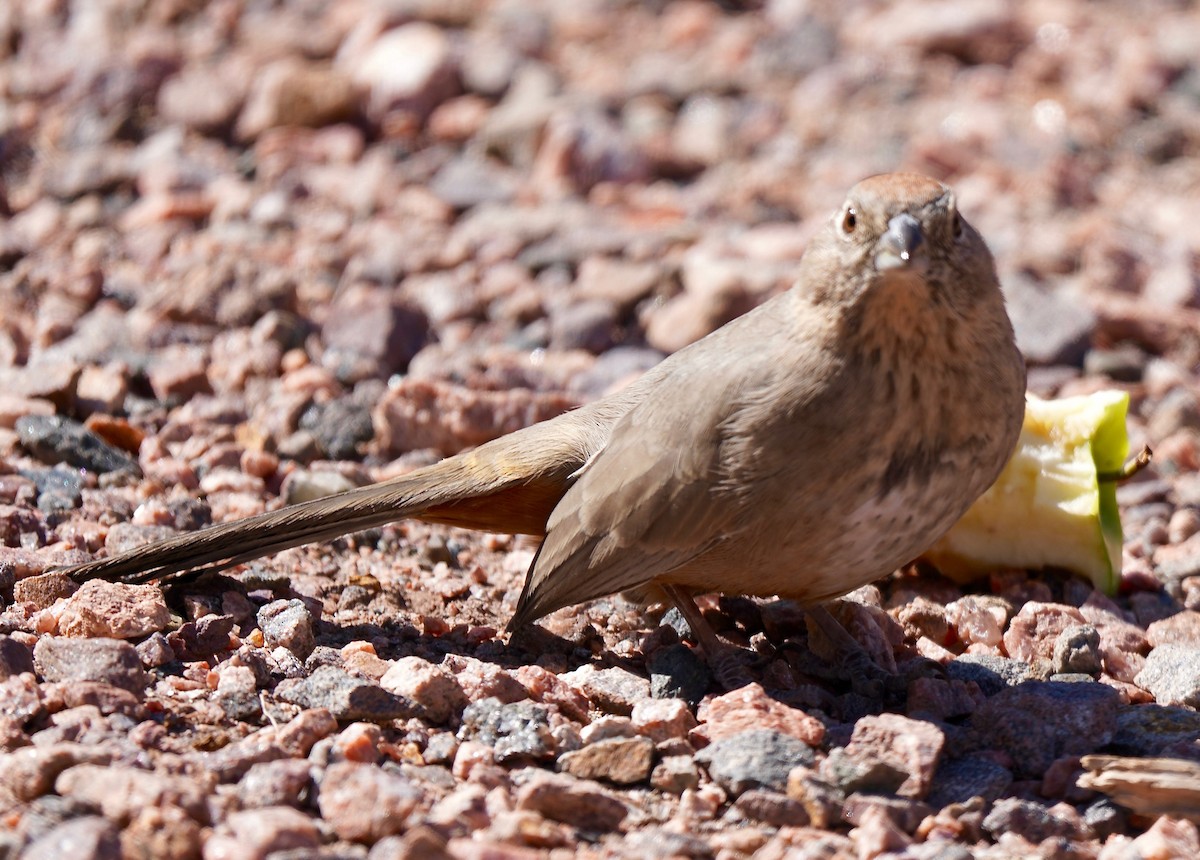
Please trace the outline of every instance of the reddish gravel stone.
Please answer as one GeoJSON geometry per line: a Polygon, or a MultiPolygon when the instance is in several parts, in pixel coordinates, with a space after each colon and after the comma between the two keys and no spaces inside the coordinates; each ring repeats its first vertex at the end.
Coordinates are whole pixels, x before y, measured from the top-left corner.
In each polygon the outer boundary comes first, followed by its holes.
{"type": "Polygon", "coordinates": [[[370,844],[386,836],[403,832],[407,827],[407,820],[420,799],[420,792],[400,775],[373,765],[350,762],[331,764],[320,781],[319,803],[322,816],[330,823],[340,838],[370,844]]]}
{"type": "Polygon", "coordinates": [[[312,818],[290,807],[268,807],[262,809],[234,812],[214,832],[204,846],[204,860],[264,860],[269,854],[291,850],[315,851],[322,842],[320,833],[312,818]]]}
{"type": "Polygon", "coordinates": [[[125,689],[137,696],[144,694],[148,679],[143,671],[140,660],[133,646],[123,641],[104,638],[42,638],[33,651],[37,670],[44,680],[65,682],[82,681],[100,681],[125,689]]]}
{"type": "Polygon", "coordinates": [[[545,817],[586,830],[605,832],[615,830],[626,818],[629,811],[623,802],[594,783],[572,777],[543,774],[538,774],[517,792],[517,807],[538,812],[545,817]]]}
{"type": "Polygon", "coordinates": [[[825,733],[824,724],[798,709],[790,707],[770,697],[759,684],[752,684],[707,701],[699,708],[698,717],[701,725],[697,729],[712,741],[751,729],[769,729],[793,736],[811,746],[821,746],[825,733]]]}
{"type": "Polygon", "coordinates": [[[1028,602],[1011,621],[1003,637],[1005,650],[1010,657],[1031,663],[1039,659],[1050,661],[1053,657],[1056,638],[1068,627],[1085,623],[1085,619],[1079,610],[1066,605],[1028,602]]]}
{"type": "Polygon", "coordinates": [[[170,613],[159,587],[155,585],[139,586],[93,580],[84,584],[64,602],[59,611],[59,632],[63,635],[77,637],[102,637],[122,639],[137,639],[165,629],[170,620],[170,613]]]}
{"type": "Polygon", "coordinates": [[[878,759],[894,766],[909,775],[897,792],[905,797],[922,798],[929,792],[945,739],[943,732],[932,723],[891,714],[863,717],[856,723],[850,744],[846,748],[847,753],[862,760],[878,759]]]}
{"type": "Polygon", "coordinates": [[[1146,629],[1146,638],[1153,647],[1168,644],[1177,644],[1200,648],[1200,612],[1190,610],[1186,610],[1153,623],[1146,629]]]}
{"type": "Polygon", "coordinates": [[[405,657],[395,662],[379,680],[380,685],[386,690],[400,695],[414,702],[423,709],[427,719],[436,724],[444,724],[459,717],[469,701],[453,675],[443,669],[417,657],[405,657]]]}
{"type": "Polygon", "coordinates": [[[55,781],[55,791],[62,796],[75,799],[100,809],[106,818],[123,823],[131,821],[141,809],[153,806],[173,805],[185,811],[197,821],[204,822],[209,818],[205,798],[213,790],[215,782],[210,775],[168,775],[130,767],[79,764],[62,772],[55,781]]]}
{"type": "Polygon", "coordinates": [[[620,785],[630,785],[646,781],[650,775],[654,757],[654,743],[648,737],[612,737],[591,743],[581,749],[564,753],[559,760],[560,771],[582,778],[603,780],[620,785]]]}

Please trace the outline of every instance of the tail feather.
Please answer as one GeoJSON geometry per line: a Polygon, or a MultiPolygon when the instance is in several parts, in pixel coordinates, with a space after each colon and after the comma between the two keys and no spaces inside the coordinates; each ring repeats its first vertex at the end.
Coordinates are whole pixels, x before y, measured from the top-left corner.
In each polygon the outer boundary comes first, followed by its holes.
{"type": "Polygon", "coordinates": [[[62,570],[79,582],[101,578],[110,581],[144,582],[190,571],[222,569],[283,550],[411,518],[489,531],[542,535],[551,512],[567,490],[575,474],[606,441],[612,426],[638,394],[632,387],[627,394],[596,403],[527,428],[399,478],[185,534],[62,570]]]}
{"type": "Polygon", "coordinates": [[[422,492],[430,482],[415,475],[386,484],[370,486],[261,514],[245,519],[213,526],[198,532],[182,534],[164,541],[131,549],[114,556],[63,569],[78,582],[98,579],[144,582],[187,570],[218,570],[291,548],[380,526],[404,518],[418,516],[429,504],[428,494],[422,492]]]}

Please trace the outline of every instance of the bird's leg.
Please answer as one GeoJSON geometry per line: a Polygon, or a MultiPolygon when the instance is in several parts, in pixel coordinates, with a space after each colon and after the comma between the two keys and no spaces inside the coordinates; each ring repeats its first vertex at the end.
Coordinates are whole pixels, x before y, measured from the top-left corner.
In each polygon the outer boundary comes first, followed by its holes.
{"type": "Polygon", "coordinates": [[[877,698],[882,694],[883,684],[890,675],[876,663],[862,646],[830,613],[822,604],[804,608],[806,620],[810,626],[810,649],[811,645],[811,627],[817,628],[833,648],[850,681],[852,690],[870,698],[877,698]]]}
{"type": "Polygon", "coordinates": [[[715,631],[703,616],[690,593],[678,586],[669,584],[660,584],[662,591],[683,616],[693,635],[701,646],[710,669],[718,684],[727,691],[745,686],[754,680],[745,667],[748,654],[745,650],[722,642],[715,631]]]}

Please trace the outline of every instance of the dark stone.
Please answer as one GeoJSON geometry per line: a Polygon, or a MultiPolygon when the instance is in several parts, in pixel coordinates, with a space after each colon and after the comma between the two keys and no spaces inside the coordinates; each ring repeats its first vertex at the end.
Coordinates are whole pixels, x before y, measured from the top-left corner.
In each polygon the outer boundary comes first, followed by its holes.
{"type": "Polygon", "coordinates": [[[34,650],[34,659],[37,672],[44,680],[53,682],[98,681],[110,684],[140,696],[144,693],[148,680],[135,647],[126,641],[103,638],[83,638],[47,637],[38,641],[34,650]]]}
{"type": "Polygon", "coordinates": [[[754,788],[768,788],[781,791],[786,788],[788,775],[795,766],[812,764],[814,760],[813,748],[793,736],[769,729],[758,729],[741,732],[715,741],[695,755],[695,760],[706,767],[713,779],[735,796],[754,788]]]}
{"type": "Polygon", "coordinates": [[[299,418],[299,429],[308,431],[327,457],[334,460],[360,459],[359,445],[370,441],[374,434],[370,408],[350,398],[340,398],[335,400],[310,406],[299,418]]]}
{"type": "Polygon", "coordinates": [[[651,676],[651,695],[655,698],[681,698],[693,706],[697,705],[707,692],[712,680],[712,675],[707,665],[693,650],[682,644],[675,644],[660,649],[654,652],[647,661],[647,668],[651,676]]]}
{"type": "Polygon", "coordinates": [[[963,803],[975,796],[979,796],[989,803],[1000,796],[1012,782],[1012,773],[1006,768],[987,758],[976,756],[966,756],[941,762],[937,769],[927,801],[937,809],[955,803],[963,803]]]}
{"type": "Polygon", "coordinates": [[[66,467],[60,465],[50,469],[21,470],[19,474],[34,482],[38,492],[37,506],[41,510],[48,513],[55,511],[70,510],[80,505],[84,481],[83,476],[79,470],[66,467]]]}
{"type": "Polygon", "coordinates": [[[28,415],[17,419],[15,426],[22,445],[32,454],[48,464],[65,463],[101,474],[124,471],[140,475],[140,466],[123,452],[108,443],[79,423],[59,415],[48,416],[28,415]]]}
{"type": "Polygon", "coordinates": [[[27,672],[35,672],[33,654],[28,647],[7,635],[0,635],[0,680],[27,672]]]}
{"type": "Polygon", "coordinates": [[[350,675],[341,669],[329,666],[319,668],[307,678],[285,680],[276,687],[275,694],[281,700],[307,708],[326,708],[341,722],[362,721],[380,723],[388,723],[395,719],[405,719],[416,715],[420,710],[404,697],[388,692],[378,685],[350,675]]]}
{"type": "Polygon", "coordinates": [[[1047,807],[1037,802],[1013,797],[997,800],[983,822],[983,828],[995,838],[1010,832],[1021,836],[1035,845],[1053,837],[1076,838],[1080,835],[1072,821],[1054,816],[1047,807]]]}
{"type": "Polygon", "coordinates": [[[556,744],[550,730],[549,712],[545,707],[528,701],[505,704],[495,698],[487,698],[469,705],[463,712],[459,737],[465,740],[476,740],[494,748],[496,760],[502,763],[525,759],[546,760],[553,758],[556,750],[556,744]]]}
{"type": "Polygon", "coordinates": [[[1024,661],[990,655],[962,655],[944,666],[947,677],[954,680],[974,681],[985,695],[992,696],[1009,686],[1023,682],[1031,677],[1030,667],[1024,661]]]}
{"type": "Polygon", "coordinates": [[[1019,778],[1041,778],[1051,763],[1062,756],[1090,753],[1109,743],[1116,731],[1119,694],[1113,688],[1097,683],[1068,683],[1031,681],[1004,690],[989,699],[972,715],[971,726],[979,734],[982,744],[1005,750],[1013,760],[1019,778]]]}

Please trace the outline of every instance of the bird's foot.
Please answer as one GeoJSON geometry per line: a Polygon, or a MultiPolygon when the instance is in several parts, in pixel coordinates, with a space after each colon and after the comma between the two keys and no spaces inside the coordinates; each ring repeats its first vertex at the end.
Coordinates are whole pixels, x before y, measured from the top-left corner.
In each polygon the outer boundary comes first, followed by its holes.
{"type": "Polygon", "coordinates": [[[684,590],[672,585],[663,585],[662,590],[681,613],[702,650],[709,668],[718,686],[726,692],[746,686],[756,680],[748,668],[758,658],[753,651],[723,642],[702,615],[691,596],[684,590]]]}

